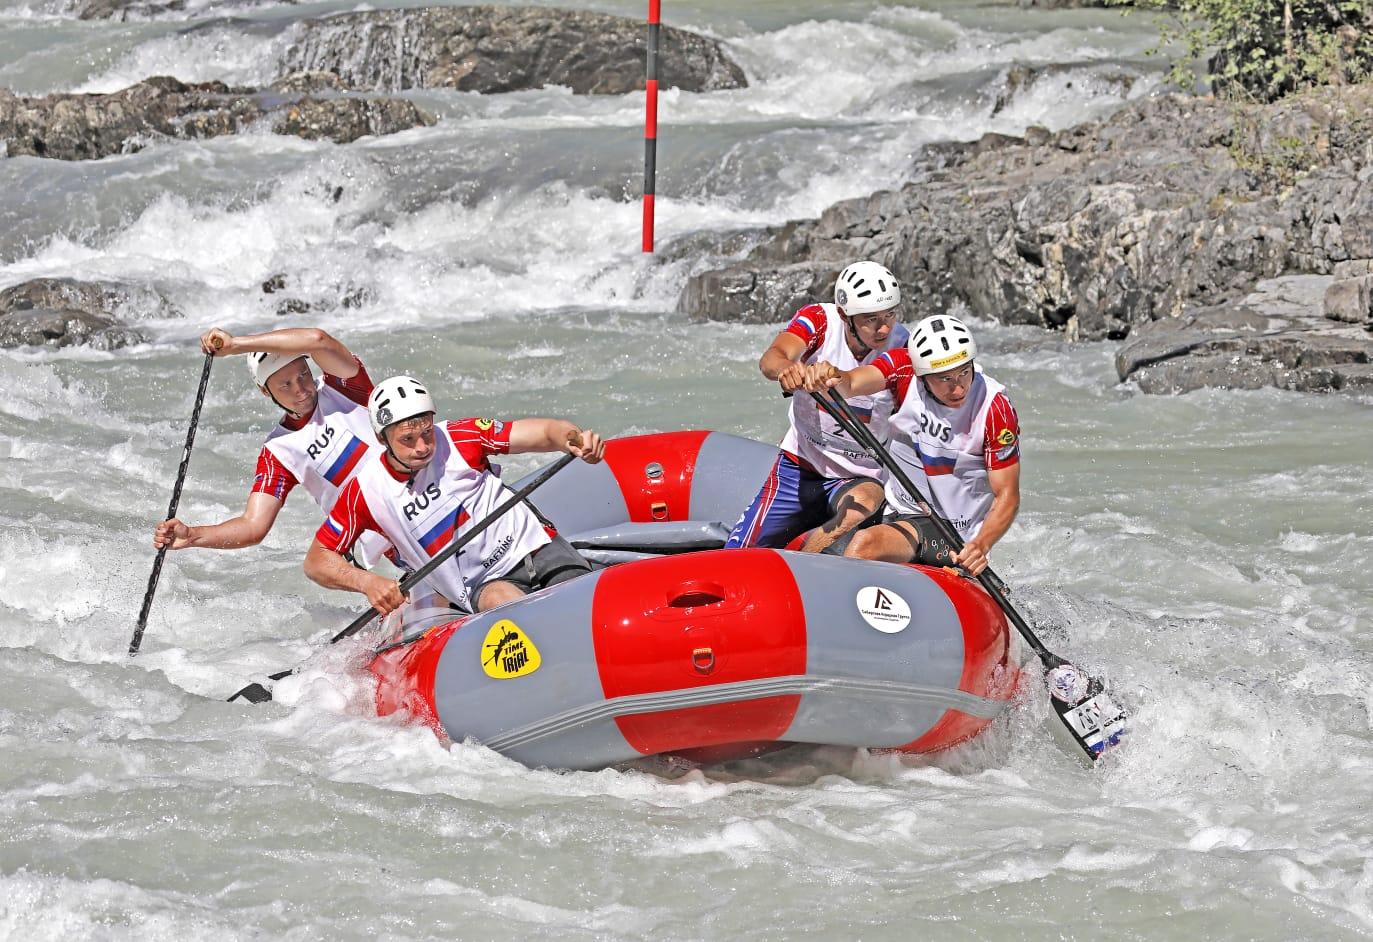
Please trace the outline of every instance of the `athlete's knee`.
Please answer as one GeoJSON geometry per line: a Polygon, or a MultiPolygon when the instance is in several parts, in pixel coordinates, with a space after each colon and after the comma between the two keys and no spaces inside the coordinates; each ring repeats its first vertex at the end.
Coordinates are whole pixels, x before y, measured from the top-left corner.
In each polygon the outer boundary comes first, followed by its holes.
{"type": "Polygon", "coordinates": [[[866,511],[874,511],[884,498],[884,490],[881,484],[875,481],[864,481],[853,486],[847,494],[866,511]]]}
{"type": "Polygon", "coordinates": [[[875,558],[875,554],[879,552],[878,539],[870,528],[854,532],[849,538],[843,550],[843,556],[851,558],[859,558],[868,559],[875,558]]]}

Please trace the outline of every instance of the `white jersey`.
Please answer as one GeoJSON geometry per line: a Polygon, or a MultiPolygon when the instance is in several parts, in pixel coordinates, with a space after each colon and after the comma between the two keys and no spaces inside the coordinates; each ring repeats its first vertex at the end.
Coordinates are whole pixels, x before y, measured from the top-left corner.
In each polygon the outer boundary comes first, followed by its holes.
{"type": "MultiPolygon", "coordinates": [[[[418,569],[512,495],[490,468],[474,468],[451,440],[452,428],[446,423],[436,423],[435,454],[431,462],[408,481],[395,478],[381,455],[367,460],[358,472],[355,487],[346,490],[321,529],[342,537],[343,542],[369,525],[381,529],[410,569],[418,569]],[[354,493],[360,494],[362,506],[351,506],[354,493]]],[[[432,588],[463,608],[472,609],[471,592],[481,584],[508,573],[521,559],[552,541],[541,521],[525,504],[517,504],[425,579],[432,588]]]]}
{"type": "MultiPolygon", "coordinates": [[[[988,481],[987,440],[988,419],[994,403],[1005,403],[997,411],[1010,411],[1010,424],[1000,418],[991,424],[1005,434],[1015,421],[1002,385],[978,370],[965,401],[955,409],[938,402],[919,379],[911,381],[902,403],[890,419],[895,434],[890,451],[911,480],[966,540],[976,535],[991,506],[994,496],[988,481]]],[[[886,499],[893,510],[899,513],[920,513],[918,506],[894,476],[886,484],[886,499]]],[[[1010,459],[1018,455],[1018,439],[1013,433],[1007,441],[994,443],[1010,459]]]]}
{"type": "MultiPolygon", "coordinates": [[[[789,428],[780,447],[804,461],[826,478],[871,477],[883,481],[886,471],[829,416],[809,394],[798,392],[791,399],[789,428]]],[[[888,349],[906,345],[908,334],[903,324],[894,325],[885,343],[860,359],[853,354],[847,342],[847,326],[834,304],[815,304],[799,310],[785,330],[807,341],[808,347],[800,362],[807,364],[828,362],[845,371],[870,363],[888,349]]],[[[870,396],[854,396],[847,400],[852,411],[882,443],[889,438],[889,418],[894,404],[890,391],[884,390],[870,396]]]]}
{"type": "MultiPolygon", "coordinates": [[[[318,381],[318,402],[315,410],[302,427],[292,430],[279,423],[269,435],[264,446],[293,476],[325,513],[331,508],[339,492],[351,480],[368,455],[381,454],[381,447],[372,431],[365,407],[330,386],[320,377],[318,381]]],[[[379,534],[371,534],[355,548],[354,555],[362,565],[371,567],[390,546],[379,534]]]]}

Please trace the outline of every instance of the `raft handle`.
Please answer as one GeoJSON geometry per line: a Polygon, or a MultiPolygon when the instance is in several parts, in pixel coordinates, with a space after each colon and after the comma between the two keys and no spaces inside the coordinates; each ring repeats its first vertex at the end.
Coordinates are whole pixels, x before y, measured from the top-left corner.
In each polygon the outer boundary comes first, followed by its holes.
{"type": "Polygon", "coordinates": [[[675,608],[691,608],[699,606],[720,604],[725,601],[726,596],[724,587],[717,583],[707,580],[692,580],[681,584],[671,591],[668,598],[668,606],[675,608]]]}
{"type": "Polygon", "coordinates": [[[692,662],[693,666],[699,673],[708,674],[712,672],[715,666],[715,657],[712,649],[708,647],[701,647],[693,649],[692,656],[692,662]]]}

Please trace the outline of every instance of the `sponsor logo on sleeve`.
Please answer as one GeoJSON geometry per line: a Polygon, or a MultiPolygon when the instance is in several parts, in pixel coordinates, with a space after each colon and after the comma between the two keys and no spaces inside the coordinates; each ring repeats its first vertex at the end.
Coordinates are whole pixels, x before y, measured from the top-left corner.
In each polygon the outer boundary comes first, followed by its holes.
{"type": "Polygon", "coordinates": [[[911,622],[911,610],[908,603],[897,593],[887,588],[876,586],[865,586],[858,591],[855,601],[859,613],[871,627],[881,632],[893,634],[904,630],[911,622]]]}
{"type": "Polygon", "coordinates": [[[491,430],[495,425],[492,419],[484,418],[478,418],[475,423],[476,427],[483,432],[491,430]]]}
{"type": "Polygon", "coordinates": [[[485,636],[481,652],[482,666],[486,675],[497,680],[511,679],[531,674],[537,671],[541,665],[541,658],[538,650],[532,641],[512,620],[500,620],[493,625],[485,636]]]}
{"type": "Polygon", "coordinates": [[[997,442],[1003,446],[1009,446],[1015,443],[1017,439],[1016,434],[1007,428],[1001,431],[997,438],[997,442]]]}

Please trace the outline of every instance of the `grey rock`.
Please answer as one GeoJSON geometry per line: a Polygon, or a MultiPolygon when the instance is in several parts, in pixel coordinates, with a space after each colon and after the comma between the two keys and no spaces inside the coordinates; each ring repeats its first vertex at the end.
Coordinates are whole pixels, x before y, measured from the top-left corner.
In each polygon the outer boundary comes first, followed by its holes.
{"type": "MultiPolygon", "coordinates": [[[[1116,68],[1106,68],[1076,64],[1052,64],[1041,66],[1033,66],[1017,63],[1008,67],[1001,81],[1001,86],[993,102],[992,115],[998,114],[1044,79],[1066,77],[1065,82],[1069,88],[1077,81],[1088,85],[1103,93],[1113,94],[1125,97],[1133,87],[1139,76],[1116,68]]],[[[1031,140],[1028,132],[1025,140],[1031,140]]]]}
{"type": "MultiPolygon", "coordinates": [[[[640,21],[601,13],[530,7],[469,6],[352,12],[302,22],[298,40],[284,53],[282,71],[334,72],[346,88],[376,91],[444,87],[491,94],[560,84],[582,94],[621,94],[644,88],[645,28],[640,21]]],[[[659,67],[661,86],[700,91],[746,87],[744,72],[715,40],[672,27],[662,27],[659,67]]]]}
{"type": "Polygon", "coordinates": [[[1320,315],[1315,299],[1331,282],[1330,276],[1291,276],[1263,282],[1239,304],[1187,310],[1180,317],[1145,326],[1116,352],[1115,364],[1121,380],[1134,379],[1145,393],[1179,393],[1207,387],[1253,389],[1271,386],[1298,391],[1330,391],[1368,388],[1373,376],[1373,335],[1358,328],[1335,326],[1320,315]]]}
{"type": "Polygon", "coordinates": [[[79,310],[40,308],[36,307],[13,312],[0,317],[0,347],[24,346],[28,345],[61,347],[77,344],[85,344],[95,348],[107,350],[145,341],[143,335],[135,329],[120,324],[108,316],[79,310]]]}
{"type": "MultiPolygon", "coordinates": [[[[888,265],[904,283],[907,320],[959,306],[996,321],[1060,329],[1075,339],[1138,338],[1145,344],[1123,355],[1122,375],[1140,375],[1153,363],[1156,380],[1141,380],[1141,388],[1192,387],[1228,376],[1233,385],[1315,383],[1321,388],[1347,388],[1342,377],[1288,379],[1266,366],[1246,372],[1208,361],[1181,377],[1180,352],[1202,338],[1185,333],[1145,340],[1140,330],[1158,321],[1216,334],[1216,309],[1227,310],[1228,330],[1255,329],[1237,310],[1260,282],[1266,286],[1260,313],[1266,330],[1332,325],[1321,317],[1331,271],[1368,274],[1357,265],[1373,255],[1373,192],[1373,85],[1322,89],[1265,106],[1164,94],[1129,104],[1108,119],[1051,134],[1041,129],[1021,140],[998,135],[928,147],[901,189],[836,204],[819,217],[780,226],[717,271],[703,270],[690,277],[677,306],[691,317],[782,321],[792,313],[790,292],[773,289],[778,276],[795,286],[797,268],[808,270],[815,284],[854,258],[870,257],[888,265]]],[[[1262,349],[1227,353],[1277,365],[1262,349]]],[[[1187,356],[1219,356],[1213,337],[1187,356]]]]}
{"type": "Polygon", "coordinates": [[[13,313],[37,309],[74,310],[98,316],[126,320],[159,319],[181,316],[181,312],[156,290],[143,285],[112,281],[87,282],[69,278],[46,277],[31,280],[0,290],[0,318],[13,313]]]}
{"type": "Polygon", "coordinates": [[[1326,317],[1333,320],[1359,324],[1373,324],[1373,273],[1333,281],[1323,298],[1323,308],[1326,317]]]}
{"type": "Polygon", "coordinates": [[[283,100],[281,95],[268,97],[217,82],[186,84],[169,77],[154,77],[112,94],[55,94],[39,98],[19,97],[0,89],[0,138],[8,157],[24,155],[70,160],[93,159],[138,150],[154,137],[207,138],[236,133],[266,119],[280,132],[347,143],[365,134],[384,134],[433,123],[433,119],[408,101],[353,98],[283,100]]]}

